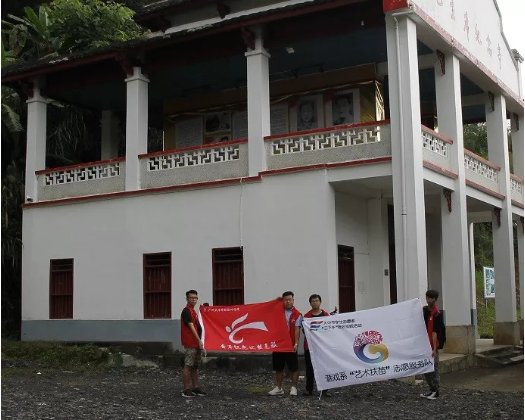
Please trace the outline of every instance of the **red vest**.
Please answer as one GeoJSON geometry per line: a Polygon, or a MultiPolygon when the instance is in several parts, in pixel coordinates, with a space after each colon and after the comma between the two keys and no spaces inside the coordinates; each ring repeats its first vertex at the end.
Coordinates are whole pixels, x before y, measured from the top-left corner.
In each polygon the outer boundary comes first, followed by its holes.
{"type": "Polygon", "coordinates": [[[289,330],[291,339],[293,344],[295,345],[295,324],[297,320],[301,315],[301,314],[294,306],[292,309],[292,313],[289,320],[289,330]]]}
{"type": "MultiPolygon", "coordinates": [[[[312,313],[312,310],[311,310],[305,314],[304,317],[306,318],[310,318],[314,317],[312,313]]],[[[304,349],[305,351],[309,349],[307,340],[305,335],[304,342],[304,349]]],[[[324,316],[329,316],[329,313],[324,310],[322,310],[321,315],[318,315],[319,317],[324,316]]]]}
{"type": "MultiPolygon", "coordinates": [[[[181,342],[183,347],[188,348],[199,348],[199,343],[192,333],[189,327],[184,322],[181,316],[181,342]]],[[[186,305],[186,308],[190,311],[192,322],[197,332],[198,332],[199,319],[196,310],[189,305],[186,305]]]]}

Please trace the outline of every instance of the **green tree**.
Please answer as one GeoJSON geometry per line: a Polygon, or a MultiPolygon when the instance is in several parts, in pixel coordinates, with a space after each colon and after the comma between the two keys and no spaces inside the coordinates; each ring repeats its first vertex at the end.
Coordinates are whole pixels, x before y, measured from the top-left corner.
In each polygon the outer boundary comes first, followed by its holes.
{"type": "MultiPolygon", "coordinates": [[[[133,11],[112,1],[106,3],[99,0],[58,0],[40,6],[36,11],[29,7],[25,7],[21,16],[7,15],[7,21],[2,21],[2,67],[18,62],[72,53],[96,48],[142,36],[146,31],[133,21],[133,11]]],[[[22,205],[24,201],[25,145],[26,106],[15,91],[2,86],[2,195],[1,199],[2,249],[1,267],[2,281],[2,320],[3,334],[18,335],[21,315],[21,301],[22,205]]],[[[47,152],[46,160],[49,167],[60,166],[77,162],[97,160],[99,155],[99,113],[54,101],[48,107],[47,152]]]]}

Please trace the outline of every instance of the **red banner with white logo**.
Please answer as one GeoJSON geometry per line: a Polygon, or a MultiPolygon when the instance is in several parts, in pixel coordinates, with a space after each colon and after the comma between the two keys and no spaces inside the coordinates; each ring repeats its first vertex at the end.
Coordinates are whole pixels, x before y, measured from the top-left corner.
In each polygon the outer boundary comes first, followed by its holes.
{"type": "Polygon", "coordinates": [[[200,306],[200,313],[204,330],[204,345],[206,350],[214,351],[269,352],[273,351],[286,352],[293,352],[292,342],[284,313],[283,304],[279,299],[267,302],[253,304],[226,306],[200,306]]]}

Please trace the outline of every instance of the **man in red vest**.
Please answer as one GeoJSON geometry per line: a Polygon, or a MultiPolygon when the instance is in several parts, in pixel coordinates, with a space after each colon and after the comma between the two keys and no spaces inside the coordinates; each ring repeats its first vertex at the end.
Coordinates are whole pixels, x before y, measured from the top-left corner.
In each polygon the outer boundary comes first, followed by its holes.
{"type": "Polygon", "coordinates": [[[299,373],[298,353],[297,353],[300,335],[302,320],[302,315],[294,306],[294,292],[288,291],[282,294],[283,307],[292,342],[294,345],[294,352],[273,352],[272,355],[273,370],[276,371],[276,386],[268,394],[272,396],[281,395],[285,394],[282,388],[283,372],[286,364],[291,374],[292,385],[290,392],[290,396],[297,396],[297,388],[299,373]]]}
{"type": "MultiPolygon", "coordinates": [[[[306,391],[302,394],[305,396],[311,396],[313,393],[314,376],[314,372],[309,349],[307,340],[305,336],[304,343],[304,352],[306,368],[306,391]]],[[[329,316],[329,313],[321,308],[321,304],[322,300],[320,295],[314,294],[309,297],[309,302],[312,309],[304,315],[305,318],[322,317],[329,316]]],[[[326,397],[332,396],[326,391],[322,391],[322,395],[326,397]]]]}
{"type": "Polygon", "coordinates": [[[185,350],[184,358],[183,379],[184,390],[181,395],[187,398],[207,395],[199,388],[198,381],[198,367],[200,363],[203,346],[201,339],[202,335],[202,329],[195,307],[198,300],[198,293],[194,290],[189,290],[186,294],[187,305],[183,310],[181,314],[181,343],[185,350]],[[193,384],[193,389],[190,388],[190,378],[193,384]]]}
{"type": "Polygon", "coordinates": [[[427,394],[421,394],[421,397],[431,400],[435,400],[439,397],[440,385],[439,362],[439,346],[438,335],[443,334],[444,324],[443,315],[436,304],[436,302],[439,296],[439,292],[435,290],[428,290],[426,293],[427,306],[423,307],[423,313],[428,335],[432,350],[432,355],[434,359],[434,371],[425,374],[425,378],[429,386],[430,390],[427,394]]]}

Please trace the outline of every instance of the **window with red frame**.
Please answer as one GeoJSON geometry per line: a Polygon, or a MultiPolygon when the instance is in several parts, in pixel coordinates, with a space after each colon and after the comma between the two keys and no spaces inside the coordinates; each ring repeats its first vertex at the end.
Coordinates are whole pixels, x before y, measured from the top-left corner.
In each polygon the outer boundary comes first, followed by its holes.
{"type": "Polygon", "coordinates": [[[164,253],[144,254],[143,260],[144,294],[144,318],[171,318],[171,252],[164,253]]]}
{"type": "Polygon", "coordinates": [[[73,259],[56,259],[50,261],[50,319],[73,319],[73,314],[73,259]]]}
{"type": "Polygon", "coordinates": [[[233,305],[244,304],[244,281],[243,258],[243,250],[238,246],[233,248],[220,248],[212,250],[213,278],[213,305],[233,305]]]}

